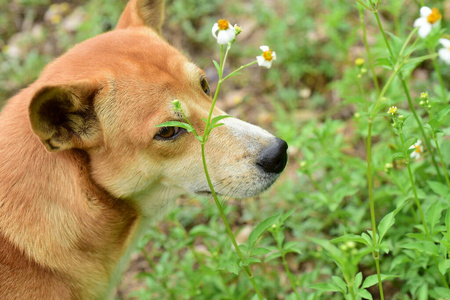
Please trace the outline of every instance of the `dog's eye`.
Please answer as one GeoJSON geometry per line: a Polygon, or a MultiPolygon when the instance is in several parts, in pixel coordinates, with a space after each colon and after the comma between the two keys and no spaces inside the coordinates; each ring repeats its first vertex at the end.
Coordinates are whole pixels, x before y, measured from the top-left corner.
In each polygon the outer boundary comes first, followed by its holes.
{"type": "Polygon", "coordinates": [[[180,127],[176,127],[173,126],[169,127],[162,127],[159,131],[155,136],[155,139],[160,140],[169,140],[173,139],[179,135],[186,130],[180,127]]]}
{"type": "Polygon", "coordinates": [[[202,89],[207,95],[210,95],[210,89],[208,83],[205,78],[202,78],[200,82],[202,89]]]}

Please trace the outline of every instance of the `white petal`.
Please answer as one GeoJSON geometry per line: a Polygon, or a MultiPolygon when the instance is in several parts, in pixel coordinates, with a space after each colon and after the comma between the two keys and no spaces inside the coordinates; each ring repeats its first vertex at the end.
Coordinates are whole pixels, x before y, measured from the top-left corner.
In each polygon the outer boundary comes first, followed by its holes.
{"type": "Polygon", "coordinates": [[[272,54],[273,60],[276,60],[276,52],[274,51],[272,51],[272,54]]]}
{"type": "Polygon", "coordinates": [[[264,57],[262,56],[258,56],[256,57],[258,65],[261,66],[262,66],[262,65],[265,61],[264,57]]]}
{"type": "Polygon", "coordinates": [[[428,24],[428,22],[426,18],[419,18],[417,19],[416,19],[413,25],[415,27],[420,27],[426,24],[428,24]]]}
{"type": "Polygon", "coordinates": [[[261,48],[260,49],[264,52],[270,50],[270,48],[268,46],[264,45],[259,47],[261,48]]]}
{"type": "Polygon", "coordinates": [[[273,61],[269,61],[265,60],[263,64],[261,66],[265,67],[269,69],[271,68],[272,62],[273,61]]]}
{"type": "Polygon", "coordinates": [[[438,52],[439,56],[446,64],[450,65],[450,50],[445,48],[440,48],[438,52]]]}
{"type": "Polygon", "coordinates": [[[229,37],[229,42],[231,42],[234,38],[235,40],[236,34],[236,33],[233,27],[230,28],[226,30],[227,34],[229,37]]]}
{"type": "Polygon", "coordinates": [[[419,153],[415,151],[413,151],[410,155],[411,158],[415,159],[419,159],[420,157],[420,153],[419,153]]]}
{"type": "Polygon", "coordinates": [[[419,27],[418,33],[421,38],[425,38],[431,31],[432,27],[429,23],[425,24],[419,27]]]}
{"type": "Polygon", "coordinates": [[[419,147],[422,143],[422,142],[419,138],[416,143],[415,144],[415,145],[419,145],[419,147]]]}
{"type": "Polygon", "coordinates": [[[217,32],[219,29],[218,23],[215,23],[212,28],[212,33],[213,37],[217,39],[217,32]]]}
{"type": "Polygon", "coordinates": [[[228,33],[224,30],[219,30],[217,38],[217,42],[222,45],[224,44],[228,44],[230,41],[230,37],[228,33]]]}
{"type": "Polygon", "coordinates": [[[420,12],[420,16],[423,17],[428,17],[428,14],[429,16],[432,12],[432,11],[429,7],[425,6],[423,6],[422,8],[421,6],[420,12]]]}
{"type": "Polygon", "coordinates": [[[442,38],[440,40],[439,38],[439,42],[442,43],[440,44],[446,48],[450,48],[450,40],[448,39],[442,38]]]}

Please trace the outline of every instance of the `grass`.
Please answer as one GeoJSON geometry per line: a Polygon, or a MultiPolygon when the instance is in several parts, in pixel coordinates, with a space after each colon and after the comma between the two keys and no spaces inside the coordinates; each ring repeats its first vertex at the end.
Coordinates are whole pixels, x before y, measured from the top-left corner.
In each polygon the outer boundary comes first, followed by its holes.
{"type": "MultiPolygon", "coordinates": [[[[210,33],[211,24],[224,17],[240,25],[244,31],[228,54],[226,74],[259,55],[259,45],[267,44],[277,52],[277,60],[268,72],[253,66],[227,81],[216,103],[234,115],[267,128],[289,143],[290,162],[283,176],[272,189],[260,196],[244,201],[225,200],[222,205],[244,259],[235,254],[219,212],[210,199],[179,199],[180,204],[165,221],[152,227],[141,244],[139,256],[131,266],[138,277],[120,287],[118,299],[257,299],[254,286],[241,268],[249,268],[256,284],[266,299],[448,299],[450,232],[449,188],[450,138],[449,106],[450,68],[436,54],[440,48],[438,38],[450,36],[450,9],[445,1],[428,1],[427,5],[438,8],[443,16],[439,26],[425,39],[419,38],[412,25],[419,14],[421,1],[394,0],[390,1],[280,0],[275,3],[255,1],[171,1],[167,3],[167,18],[164,30],[169,41],[182,50],[206,71],[213,89],[217,79],[212,61],[220,59],[220,51],[210,33]],[[423,143],[420,159],[410,158],[411,147],[419,138],[423,143]],[[394,115],[386,113],[392,105],[399,109],[394,115]],[[364,63],[355,64],[356,58],[364,58],[364,63]]],[[[0,95],[3,100],[34,80],[43,66],[55,56],[75,43],[113,27],[124,5],[122,1],[78,1],[71,6],[77,6],[86,17],[76,31],[65,31],[61,25],[44,19],[50,0],[30,1],[16,10],[1,9],[0,18],[18,26],[1,26],[0,95]],[[15,44],[24,52],[14,58],[7,52],[15,44]],[[20,30],[20,36],[9,39],[20,30]],[[42,23],[41,29],[31,29],[42,23]]],[[[0,0],[0,8],[11,4],[0,0]]],[[[63,21],[71,13],[62,13],[63,21]]]]}

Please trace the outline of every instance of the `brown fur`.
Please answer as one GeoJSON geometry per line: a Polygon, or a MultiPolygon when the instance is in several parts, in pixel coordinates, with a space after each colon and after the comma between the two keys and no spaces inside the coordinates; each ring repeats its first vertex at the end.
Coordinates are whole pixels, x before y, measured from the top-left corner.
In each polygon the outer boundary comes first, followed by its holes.
{"type": "MultiPolygon", "coordinates": [[[[148,224],[160,218],[176,197],[185,191],[192,193],[209,192],[202,169],[199,145],[194,136],[186,133],[171,141],[159,141],[154,138],[158,131],[157,124],[178,118],[170,102],[180,98],[184,110],[200,135],[205,127],[202,119],[208,115],[211,99],[202,89],[200,81],[204,73],[159,36],[164,6],[161,0],[131,0],[118,23],[118,29],[95,37],[78,45],[46,67],[37,81],[11,99],[0,114],[0,299],[104,299],[111,295],[117,276],[123,269],[135,244],[148,224]]],[[[207,145],[208,160],[213,180],[223,194],[239,197],[254,195],[267,188],[276,179],[276,175],[265,174],[254,165],[259,151],[272,142],[274,137],[259,128],[241,121],[226,121],[226,125],[216,129],[207,145]]],[[[221,110],[215,109],[214,116],[225,114],[221,110]]]]}

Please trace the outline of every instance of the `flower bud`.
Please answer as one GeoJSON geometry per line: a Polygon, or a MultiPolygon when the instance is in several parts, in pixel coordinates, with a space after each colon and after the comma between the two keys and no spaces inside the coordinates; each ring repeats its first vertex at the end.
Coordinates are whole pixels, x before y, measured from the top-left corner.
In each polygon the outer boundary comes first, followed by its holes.
{"type": "Polygon", "coordinates": [[[357,58],[355,61],[355,65],[359,67],[361,67],[363,64],[364,66],[365,60],[362,58],[357,58]]]}

